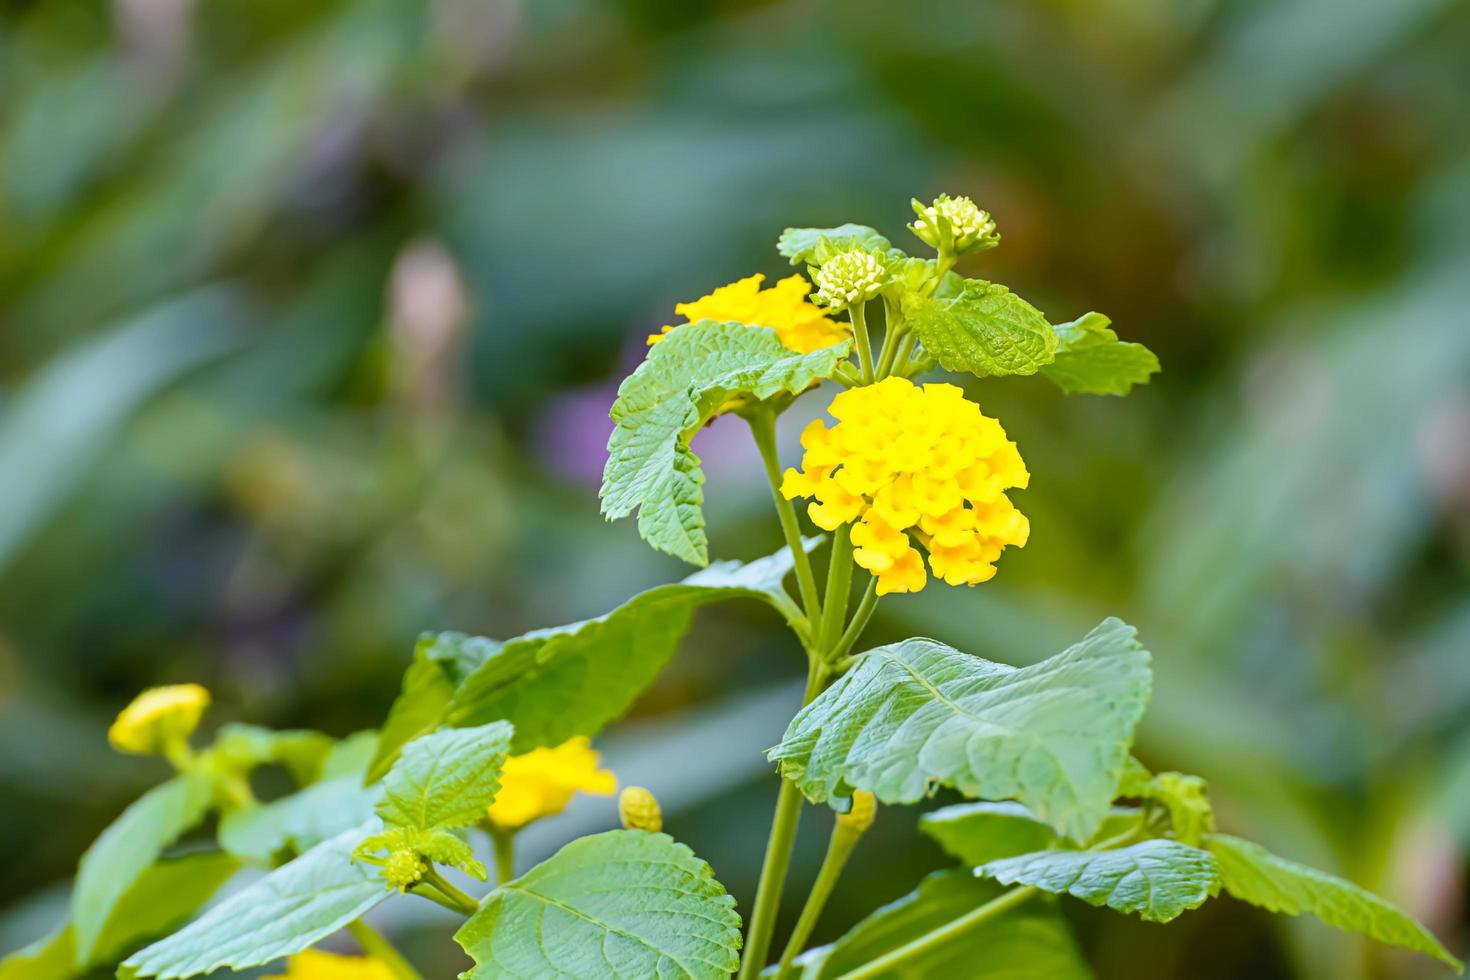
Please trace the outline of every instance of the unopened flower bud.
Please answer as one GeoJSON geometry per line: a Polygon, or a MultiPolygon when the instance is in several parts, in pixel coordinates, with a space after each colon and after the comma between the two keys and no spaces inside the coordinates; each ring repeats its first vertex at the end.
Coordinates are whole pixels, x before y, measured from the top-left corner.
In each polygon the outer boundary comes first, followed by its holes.
{"type": "Polygon", "coordinates": [[[647,788],[636,786],[629,786],[621,791],[618,802],[619,815],[622,826],[626,829],[634,829],[660,833],[662,829],[661,809],[656,799],[647,788]]]}
{"type": "Polygon", "coordinates": [[[876,255],[861,248],[853,248],[830,257],[815,270],[813,278],[818,289],[814,297],[819,304],[831,308],[845,308],[869,299],[881,292],[887,277],[885,266],[876,255]]]}
{"type": "Polygon", "coordinates": [[[391,852],[382,868],[382,876],[389,887],[403,892],[421,880],[426,870],[426,865],[417,853],[409,849],[399,849],[391,852]]]}
{"type": "Polygon", "coordinates": [[[862,834],[872,826],[876,813],[876,800],[872,793],[866,791],[858,790],[853,792],[849,812],[836,814],[837,825],[856,834],[862,834]]]}
{"type": "Polygon", "coordinates": [[[932,204],[925,206],[914,200],[913,206],[917,219],[908,226],[919,239],[939,250],[948,234],[954,254],[985,249],[998,245],[1000,238],[994,221],[990,214],[977,206],[970,198],[962,196],[953,198],[941,194],[932,204]]]}
{"type": "Polygon", "coordinates": [[[117,717],[108,732],[109,742],[119,751],[137,754],[160,754],[172,745],[182,745],[194,731],[210,701],[209,691],[197,684],[182,684],[147,689],[138,695],[117,717]]]}

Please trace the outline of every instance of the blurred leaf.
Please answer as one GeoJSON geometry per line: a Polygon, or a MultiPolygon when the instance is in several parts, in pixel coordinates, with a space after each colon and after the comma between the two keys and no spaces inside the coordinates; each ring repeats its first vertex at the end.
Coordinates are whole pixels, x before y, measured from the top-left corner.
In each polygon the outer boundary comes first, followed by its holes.
{"type": "Polygon", "coordinates": [[[891,246],[890,241],[871,227],[851,223],[832,228],[786,228],[778,238],[777,251],[794,265],[804,263],[819,264],[831,255],[856,247],[879,253],[886,252],[891,246]]]}
{"type": "Polygon", "coordinates": [[[371,818],[382,791],[378,787],[364,788],[360,772],[356,774],[323,780],[282,798],[256,806],[233,810],[221,818],[218,833],[220,846],[241,859],[270,866],[283,857],[289,859],[371,818]]]}
{"type": "Polygon", "coordinates": [[[1149,376],[1160,369],[1157,357],[1141,344],[1120,341],[1111,327],[1109,318],[1091,311],[1079,319],[1054,327],[1060,341],[1055,359],[1040,370],[1068,393],[1126,395],[1135,384],[1147,383],[1149,376]]]}
{"type": "MultiPolygon", "coordinates": [[[[1056,835],[1052,828],[1019,803],[1005,801],[956,804],[927,813],[920,818],[919,829],[933,839],[952,857],[972,868],[996,859],[1057,847],[1068,850],[1079,845],[1056,835]]],[[[1099,825],[1091,840],[1085,843],[1112,838],[1131,830],[1141,829],[1144,813],[1138,808],[1114,807],[1099,825]]]]}

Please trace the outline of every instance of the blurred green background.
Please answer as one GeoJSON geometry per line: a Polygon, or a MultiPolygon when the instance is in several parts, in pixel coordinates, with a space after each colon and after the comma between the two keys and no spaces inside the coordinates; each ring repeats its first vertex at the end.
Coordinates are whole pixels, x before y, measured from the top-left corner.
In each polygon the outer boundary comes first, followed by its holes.
{"type": "MultiPolygon", "coordinates": [[[[782,226],[867,222],[901,242],[909,196],[967,193],[996,214],[1005,242],[962,270],[1006,282],[1060,322],[1095,308],[1160,355],[1165,373],[1127,399],[1067,398],[1036,378],[975,383],[970,393],[1017,438],[1034,478],[1018,500],[1034,533],[989,585],[884,600],[874,640],[921,633],[1018,665],[1056,651],[1108,612],[1130,619],[1157,656],[1156,698],[1138,750],[1147,763],[1206,774],[1225,827],[1391,895],[1465,953],[1470,790],[1470,5],[1442,0],[1159,0],[758,3],[706,0],[14,0],[0,5],[0,888],[0,951],[41,936],[63,915],[67,879],[85,845],[162,767],[109,752],[105,724],[136,690],[151,683],[197,679],[217,694],[211,717],[350,732],[381,720],[420,629],[457,628],[501,637],[606,611],[635,589],[686,574],[642,545],[631,523],[603,524],[595,499],[614,388],[675,304],[751,272],[784,273],[772,244],[782,226]]],[[[734,605],[702,612],[679,660],[600,745],[623,779],[652,786],[681,836],[749,903],[775,787],[762,757],[798,701],[800,656],[766,609],[734,605]]],[[[1164,929],[1068,905],[1101,977],[1433,977],[1442,967],[1222,899],[1164,929]]],[[[695,440],[707,463],[714,554],[749,559],[780,544],[745,433],[721,422],[695,440]]],[[[905,811],[885,810],[816,936],[825,940],[945,862],[905,811]]],[[[382,923],[434,977],[461,967],[445,918],[394,902],[382,923]]],[[[591,800],[528,833],[523,861],[615,820],[610,801],[591,800]]],[[[815,872],[827,816],[809,810],[792,892],[815,872]]]]}

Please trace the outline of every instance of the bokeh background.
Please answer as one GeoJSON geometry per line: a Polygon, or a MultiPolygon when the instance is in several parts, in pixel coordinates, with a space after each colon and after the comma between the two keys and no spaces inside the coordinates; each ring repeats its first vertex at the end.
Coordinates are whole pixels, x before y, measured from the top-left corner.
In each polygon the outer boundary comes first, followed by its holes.
{"type": "MultiPolygon", "coordinates": [[[[380,721],[420,629],[457,628],[501,637],[606,611],[635,589],[686,574],[599,515],[595,496],[614,389],[675,303],[752,272],[784,273],[772,244],[782,226],[868,222],[902,242],[909,196],[968,193],[996,214],[1005,242],[962,270],[1006,282],[1059,321],[1095,308],[1160,354],[1165,373],[1127,399],[1067,398],[1038,378],[972,383],[970,393],[1018,439],[1034,479],[1019,501],[1035,531],[989,585],[884,600],[875,639],[920,633],[1017,665],[1056,651],[1108,612],[1133,621],[1157,656],[1157,687],[1138,753],[1150,764],[1206,774],[1224,826],[1382,891],[1420,915],[1463,955],[1470,792],[1470,5],[1444,0],[1159,0],[764,3],[706,0],[15,0],[0,5],[0,888],[0,950],[38,938],[63,915],[67,879],[88,840],[162,770],[107,750],[105,724],[139,687],[197,679],[217,693],[212,719],[316,727],[340,736],[380,721]]],[[[671,825],[748,904],[776,786],[758,752],[776,740],[799,695],[800,654],[763,607],[704,610],[678,661],[601,744],[610,765],[664,798],[671,825]]],[[[1101,977],[1439,977],[1433,963],[1221,900],[1163,929],[1068,905],[1101,977]]],[[[780,544],[744,430],[719,423],[702,435],[715,555],[748,560],[780,544]]],[[[816,936],[830,938],[944,861],[906,812],[885,810],[816,936]]],[[[433,977],[461,967],[446,918],[395,902],[382,922],[433,977]]],[[[615,818],[598,799],[532,831],[524,861],[615,818]]],[[[827,818],[810,811],[793,882],[814,874],[827,818]]]]}

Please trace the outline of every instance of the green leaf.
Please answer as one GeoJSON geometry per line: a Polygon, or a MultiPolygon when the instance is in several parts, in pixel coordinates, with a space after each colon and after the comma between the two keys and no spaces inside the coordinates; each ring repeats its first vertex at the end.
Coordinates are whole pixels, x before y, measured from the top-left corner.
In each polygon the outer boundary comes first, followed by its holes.
{"type": "Polygon", "coordinates": [[[1461,973],[1464,965],[1444,948],[1434,935],[1398,907],[1348,881],[1272,854],[1258,844],[1229,835],[1213,834],[1206,837],[1206,845],[1218,861],[1224,888],[1234,897],[1274,912],[1293,916],[1307,913],[1334,927],[1368,936],[1378,941],[1428,954],[1461,973]]]}
{"type": "Polygon", "coordinates": [[[1221,881],[1217,864],[1211,853],[1171,840],[1153,839],[1115,850],[1097,851],[1051,850],[999,859],[974,869],[976,875],[994,878],[1003,884],[1030,885],[1052,893],[1067,893],[1098,906],[1105,905],[1119,912],[1136,912],[1146,921],[1167,922],[1218,893],[1221,881]]]}
{"type": "Polygon", "coordinates": [[[60,930],[23,948],[13,951],[0,960],[0,980],[73,980],[78,974],[74,956],[75,948],[72,927],[68,924],[60,930]]]}
{"type": "Polygon", "coordinates": [[[119,972],[119,977],[187,978],[226,967],[238,971],[299,952],[347,925],[390,895],[372,869],[351,862],[352,849],[377,826],[374,821],[328,840],[217,905],[185,928],[131,956],[119,972]]]}
{"type": "Polygon", "coordinates": [[[1133,628],[1111,617],[1066,651],[1022,670],[991,662],[926,639],[911,639],[865,652],[835,684],[800,711],[769,758],[815,802],[849,794],[852,788],[870,790],[884,803],[913,803],[925,796],[935,783],[954,787],[969,797],[1020,800],[1048,824],[1075,840],[1088,840],[1108,813],[1128,757],[1129,745],[1150,693],[1149,654],[1138,645],[1133,628]]]}
{"type": "MultiPolygon", "coordinates": [[[[962,977],[974,980],[1084,980],[1092,976],[1053,901],[1032,900],[983,922],[973,928],[910,959],[883,977],[898,980],[941,980],[962,977]]],[[[921,882],[917,890],[875,911],[830,945],[809,951],[798,959],[801,980],[829,980],[857,968],[944,925],[1000,896],[1004,890],[993,882],[977,880],[967,871],[955,869],[932,873],[921,882]]]]}
{"type": "MultiPolygon", "coordinates": [[[[576,735],[593,735],[629,706],[673,656],[696,607],[725,599],[752,598],[768,603],[794,623],[801,614],[780,584],[793,565],[789,550],[783,550],[754,562],[719,562],[676,583],[649,589],[602,617],[557,628],[538,630],[504,642],[452,632],[422,637],[401,694],[382,733],[370,779],[386,771],[405,741],[444,725],[467,726],[505,718],[516,728],[511,750],[517,755],[538,747],[554,746],[576,735]]],[[[821,539],[813,537],[804,543],[810,549],[821,539]]]]}
{"type": "Polygon", "coordinates": [[[1058,346],[1058,336],[1041,312],[1002,285],[978,280],[966,280],[956,296],[930,297],[910,292],[903,297],[903,312],[925,350],[947,370],[969,373],[978,377],[1033,374],[1051,362],[1058,346]]]}
{"type": "Polygon", "coordinates": [[[1214,830],[1214,817],[1205,782],[1201,777],[1175,772],[1163,772],[1151,778],[1141,794],[1144,798],[1161,804],[1168,811],[1171,828],[1176,839],[1192,846],[1199,846],[1203,837],[1214,830]]]}
{"type": "MultiPolygon", "coordinates": [[[[1078,844],[1058,836],[1052,828],[1019,803],[1006,801],[956,804],[925,814],[918,827],[953,857],[972,868],[996,859],[1052,848],[1075,849],[1078,844]]],[[[1106,840],[1127,832],[1141,830],[1145,812],[1139,808],[1113,807],[1094,833],[1092,841],[1106,840]]]]}
{"type": "Polygon", "coordinates": [[[476,727],[446,730],[423,736],[407,744],[383,781],[384,794],[376,809],[386,824],[427,830],[466,827],[478,822],[499,791],[501,771],[508,755],[513,732],[512,726],[503,720],[476,727]]]}
{"type": "Polygon", "coordinates": [[[298,785],[305,785],[318,778],[325,760],[335,743],[329,735],[309,730],[292,730],[278,731],[250,724],[231,723],[222,727],[211,748],[211,754],[228,768],[239,771],[248,771],[258,766],[273,763],[286,767],[298,785]]]}
{"type": "Polygon", "coordinates": [[[462,976],[468,979],[496,977],[724,978],[738,969],[741,940],[735,904],[703,861],[667,835],[631,830],[616,830],[575,840],[522,877],[493,889],[454,937],[477,964],[462,976]]]}
{"type": "Polygon", "coordinates": [[[77,961],[89,963],[97,952],[102,933],[120,901],[165,849],[200,821],[210,807],[213,793],[212,780],[202,775],[180,775],[160,785],[138,798],[95,840],[81,859],[71,902],[77,961]]]}
{"type": "Polygon", "coordinates": [[[786,228],[778,238],[777,251],[794,265],[805,263],[819,264],[831,255],[857,246],[875,252],[886,252],[891,246],[891,242],[871,227],[851,223],[832,228],[786,228]]]}
{"type": "Polygon", "coordinates": [[[622,383],[610,414],[614,423],[601,490],[602,512],[609,520],[625,517],[637,509],[639,532],[652,547],[702,566],[709,561],[702,509],[704,478],[689,441],[732,396],[748,395],[760,401],[781,394],[796,395],[830,374],[851,348],[848,341],[804,355],[783,346],[774,329],[705,320],[677,327],[650,349],[644,362],[622,383]]]}
{"type": "Polygon", "coordinates": [[[1161,369],[1157,357],[1142,344],[1120,341],[1110,326],[1110,318],[1095,312],[1089,312],[1079,319],[1054,327],[1059,343],[1054,361],[1042,367],[1042,372],[1068,393],[1126,395],[1135,384],[1147,383],[1150,376],[1161,369]]]}
{"type": "Polygon", "coordinates": [[[381,791],[379,787],[365,788],[360,775],[349,775],[320,781],[289,795],[262,805],[239,809],[226,814],[220,821],[218,837],[221,848],[245,860],[267,865],[291,858],[344,831],[358,826],[373,816],[381,791]]]}

